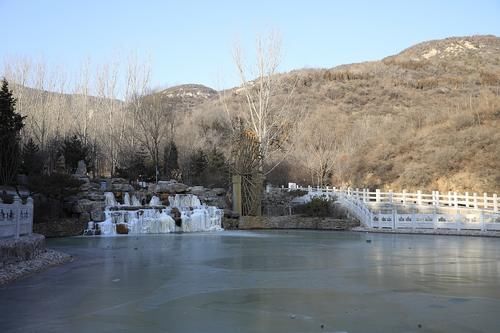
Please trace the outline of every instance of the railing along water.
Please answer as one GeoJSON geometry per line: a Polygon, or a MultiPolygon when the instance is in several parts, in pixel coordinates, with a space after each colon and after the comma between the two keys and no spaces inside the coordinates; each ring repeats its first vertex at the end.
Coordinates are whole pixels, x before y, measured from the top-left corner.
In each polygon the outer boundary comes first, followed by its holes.
{"type": "Polygon", "coordinates": [[[441,193],[437,191],[426,193],[419,191],[413,193],[405,191],[399,192],[377,190],[328,187],[303,187],[293,184],[288,190],[298,189],[307,191],[311,196],[323,195],[336,196],[341,204],[366,227],[381,229],[442,229],[463,230],[500,231],[499,199],[497,194],[489,195],[485,192],[481,195],[474,193],[459,194],[455,192],[441,193]]]}
{"type": "Polygon", "coordinates": [[[33,199],[29,196],[24,204],[19,196],[15,195],[12,203],[3,203],[0,198],[0,238],[4,238],[13,237],[17,238],[21,235],[32,234],[33,216],[33,199]]]}

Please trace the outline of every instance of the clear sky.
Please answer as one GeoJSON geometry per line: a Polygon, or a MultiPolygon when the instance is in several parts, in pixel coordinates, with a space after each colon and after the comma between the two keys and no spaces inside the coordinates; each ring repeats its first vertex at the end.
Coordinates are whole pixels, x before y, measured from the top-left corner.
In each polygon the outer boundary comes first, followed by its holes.
{"type": "Polygon", "coordinates": [[[153,82],[155,86],[169,86],[186,83],[200,83],[216,88],[230,87],[237,84],[231,53],[233,42],[238,38],[244,47],[251,48],[257,35],[270,30],[279,30],[282,36],[284,53],[281,71],[309,67],[333,67],[340,64],[379,59],[398,52],[418,42],[446,37],[479,34],[492,34],[500,36],[500,0],[436,0],[394,1],[262,0],[198,1],[194,0],[162,1],[101,0],[0,0],[0,16],[3,29],[0,45],[0,61],[8,57],[26,56],[73,70],[89,57],[94,63],[104,63],[120,54],[135,52],[141,57],[150,57],[153,65],[153,82]]]}

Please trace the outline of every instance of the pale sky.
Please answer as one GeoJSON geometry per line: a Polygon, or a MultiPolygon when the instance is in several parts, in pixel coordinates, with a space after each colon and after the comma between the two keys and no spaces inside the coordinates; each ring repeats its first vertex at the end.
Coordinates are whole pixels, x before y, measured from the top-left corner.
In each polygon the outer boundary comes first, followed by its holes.
{"type": "Polygon", "coordinates": [[[251,49],[257,35],[272,30],[279,30],[283,39],[283,59],[280,71],[311,67],[329,68],[341,64],[381,59],[419,42],[447,37],[480,34],[500,35],[500,1],[426,1],[337,1],[319,0],[297,1],[292,0],[212,1],[181,0],[176,1],[87,0],[83,1],[53,0],[0,0],[0,8],[3,30],[0,46],[0,61],[20,56],[44,60],[52,66],[61,66],[70,70],[76,69],[88,58],[97,65],[131,52],[151,59],[153,68],[153,85],[168,86],[187,83],[199,83],[218,89],[238,85],[231,53],[233,42],[238,39],[247,49],[251,49]]]}

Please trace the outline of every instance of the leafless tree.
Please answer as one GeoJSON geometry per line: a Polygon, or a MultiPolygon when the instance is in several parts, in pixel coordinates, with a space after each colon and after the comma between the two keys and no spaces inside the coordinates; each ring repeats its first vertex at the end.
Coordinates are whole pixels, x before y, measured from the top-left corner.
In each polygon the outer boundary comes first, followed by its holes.
{"type": "Polygon", "coordinates": [[[281,161],[281,157],[286,155],[290,137],[293,133],[293,128],[299,115],[297,112],[291,112],[289,107],[296,84],[296,80],[281,80],[278,73],[278,69],[281,59],[281,39],[278,33],[270,33],[267,38],[257,38],[256,45],[256,59],[253,65],[248,66],[243,57],[243,52],[239,44],[234,47],[234,60],[241,83],[241,87],[235,91],[244,96],[246,103],[241,119],[247,128],[253,132],[259,142],[260,152],[260,161],[259,169],[263,174],[267,174],[281,161]]]}

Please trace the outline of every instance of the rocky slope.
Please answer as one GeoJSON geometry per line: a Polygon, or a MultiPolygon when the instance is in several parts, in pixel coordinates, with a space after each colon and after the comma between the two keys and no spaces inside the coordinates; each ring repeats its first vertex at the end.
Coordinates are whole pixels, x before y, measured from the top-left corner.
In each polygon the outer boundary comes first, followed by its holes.
{"type": "MultiPolygon", "coordinates": [[[[298,80],[291,109],[298,111],[305,110],[304,124],[298,128],[313,128],[306,133],[335,135],[339,147],[335,154],[335,167],[330,181],[334,184],[376,188],[476,191],[499,192],[500,185],[500,38],[493,36],[473,36],[469,37],[456,37],[422,43],[409,48],[396,55],[377,61],[345,65],[329,69],[305,69],[279,75],[279,80],[298,80]]],[[[289,179],[302,183],[312,183],[305,161],[311,155],[301,143],[307,140],[299,130],[294,153],[288,159],[288,165],[280,170],[276,180],[283,182],[285,170],[289,179]]],[[[195,118],[211,109],[215,123],[223,112],[216,102],[208,101],[200,106],[195,118]]],[[[228,104],[237,107],[246,103],[235,91],[229,98],[228,104]]],[[[274,98],[285,98],[286,91],[281,91],[274,98]]]]}

